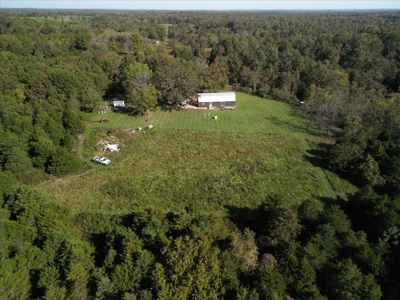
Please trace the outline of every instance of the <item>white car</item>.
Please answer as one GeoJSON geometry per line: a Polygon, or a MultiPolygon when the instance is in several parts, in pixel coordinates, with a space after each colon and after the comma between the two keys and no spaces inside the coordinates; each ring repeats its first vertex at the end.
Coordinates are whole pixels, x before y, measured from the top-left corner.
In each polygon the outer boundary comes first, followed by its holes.
{"type": "Polygon", "coordinates": [[[105,157],[96,156],[92,159],[95,163],[96,162],[100,163],[104,165],[109,165],[111,162],[111,160],[110,160],[105,157]]]}
{"type": "Polygon", "coordinates": [[[110,160],[105,157],[104,157],[100,159],[99,162],[100,163],[105,165],[109,165],[111,162],[111,160],[110,160]]]}
{"type": "Polygon", "coordinates": [[[99,156],[95,156],[92,160],[92,161],[96,162],[100,162],[99,161],[101,157],[99,156]]]}

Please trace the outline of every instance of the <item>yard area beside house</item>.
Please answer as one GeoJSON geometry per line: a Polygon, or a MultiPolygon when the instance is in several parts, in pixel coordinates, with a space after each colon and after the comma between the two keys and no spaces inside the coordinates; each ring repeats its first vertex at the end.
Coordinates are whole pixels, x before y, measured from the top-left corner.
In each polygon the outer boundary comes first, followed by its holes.
{"type": "MultiPolygon", "coordinates": [[[[284,103],[240,93],[236,93],[236,108],[231,110],[229,109],[193,110],[189,109],[182,111],[174,111],[170,112],[162,111],[154,112],[149,116],[135,117],[120,113],[109,112],[105,115],[110,122],[106,124],[95,122],[89,126],[89,130],[94,127],[105,128],[130,128],[145,127],[151,123],[157,130],[162,129],[162,130],[181,129],[215,131],[243,133],[275,133],[283,135],[287,135],[301,139],[307,138],[309,134],[306,129],[305,120],[298,117],[293,114],[293,109],[288,105],[284,103]],[[212,119],[213,116],[218,116],[217,120],[212,119]]],[[[94,114],[93,121],[100,119],[98,114],[94,114]]]]}

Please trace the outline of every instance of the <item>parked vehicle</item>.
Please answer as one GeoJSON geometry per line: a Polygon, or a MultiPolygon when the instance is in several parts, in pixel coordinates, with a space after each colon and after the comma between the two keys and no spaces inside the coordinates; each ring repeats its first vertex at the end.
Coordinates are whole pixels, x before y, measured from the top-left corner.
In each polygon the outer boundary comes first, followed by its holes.
{"type": "Polygon", "coordinates": [[[112,161],[106,158],[107,157],[95,156],[92,160],[92,161],[105,165],[109,165],[111,162],[112,161]]]}

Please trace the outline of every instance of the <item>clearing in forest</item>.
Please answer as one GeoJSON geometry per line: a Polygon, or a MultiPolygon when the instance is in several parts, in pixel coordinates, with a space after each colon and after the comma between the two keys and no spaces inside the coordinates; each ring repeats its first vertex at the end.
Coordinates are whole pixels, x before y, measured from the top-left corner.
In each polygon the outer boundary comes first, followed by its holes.
{"type": "MultiPolygon", "coordinates": [[[[90,209],[95,210],[122,211],[153,205],[166,209],[177,210],[194,203],[209,211],[222,211],[228,206],[254,207],[272,193],[280,194],[292,202],[298,204],[311,197],[336,197],[321,168],[314,166],[307,157],[308,142],[305,140],[312,137],[306,129],[305,121],[293,113],[293,109],[286,104],[237,93],[237,108],[233,110],[191,110],[168,112],[156,112],[148,117],[134,117],[121,113],[106,113],[109,123],[92,123],[87,129],[83,154],[84,160],[89,160],[96,150],[95,141],[100,138],[111,134],[121,138],[124,144],[120,152],[106,155],[113,161],[110,166],[93,165],[96,170],[75,177],[67,178],[60,182],[43,185],[42,189],[53,198],[77,211],[90,209]],[[143,127],[150,124],[156,126],[144,134],[140,133],[128,134],[121,129],[143,127]],[[215,115],[219,116],[216,121],[211,118],[215,115]]],[[[95,114],[94,119],[104,117],[104,114],[95,114]]]]}

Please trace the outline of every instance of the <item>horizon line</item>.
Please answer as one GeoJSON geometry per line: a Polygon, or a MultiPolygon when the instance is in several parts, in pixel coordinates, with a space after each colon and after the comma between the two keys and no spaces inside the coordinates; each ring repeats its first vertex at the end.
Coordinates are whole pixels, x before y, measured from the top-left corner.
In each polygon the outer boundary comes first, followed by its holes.
{"type": "Polygon", "coordinates": [[[314,8],[302,9],[283,9],[285,8],[277,9],[145,9],[147,8],[139,9],[124,9],[102,8],[37,8],[31,7],[19,8],[8,7],[4,8],[0,8],[0,13],[4,10],[54,10],[52,11],[61,10],[76,10],[83,11],[81,10],[102,11],[154,11],[158,12],[160,11],[167,12],[184,11],[191,12],[195,11],[198,12],[205,11],[203,12],[218,11],[222,12],[231,11],[394,11],[400,11],[400,8],[350,8],[338,9],[328,8],[324,9],[320,8],[312,9],[314,8]]]}

